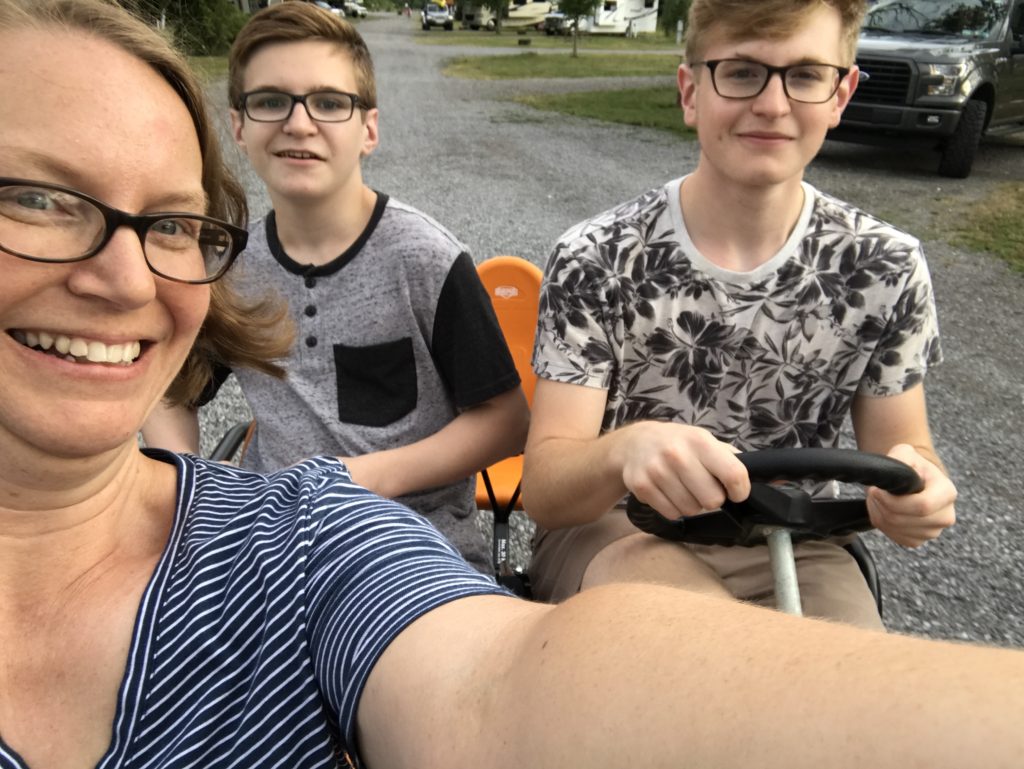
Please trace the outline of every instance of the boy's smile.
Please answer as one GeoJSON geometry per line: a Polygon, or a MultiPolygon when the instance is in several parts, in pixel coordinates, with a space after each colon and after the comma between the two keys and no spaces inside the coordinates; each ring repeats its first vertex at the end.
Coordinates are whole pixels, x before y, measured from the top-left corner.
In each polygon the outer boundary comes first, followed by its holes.
{"type": "MultiPolygon", "coordinates": [[[[701,166],[721,177],[744,186],[758,186],[800,181],[805,167],[818,152],[829,128],[835,126],[856,85],[856,69],[840,81],[837,93],[825,103],[812,104],[795,101],[787,97],[780,73],[771,73],[762,92],[749,98],[724,98],[715,91],[710,72],[704,64],[680,66],[679,80],[684,116],[687,124],[697,129],[701,146],[701,166]]],[[[786,39],[732,41],[712,38],[702,56],[703,60],[740,59],[776,66],[785,66],[798,63],[842,64],[841,22],[838,12],[831,7],[823,6],[808,16],[805,23],[786,39]]]]}
{"type": "MultiPolygon", "coordinates": [[[[377,110],[356,108],[350,119],[343,122],[325,122],[312,119],[305,104],[295,103],[287,119],[275,122],[258,122],[236,109],[231,112],[235,139],[246,152],[255,171],[264,180],[276,208],[281,200],[305,200],[317,203],[344,199],[362,188],[360,160],[377,146],[377,110]]],[[[356,78],[349,55],[335,44],[324,41],[302,41],[270,44],[257,50],[247,64],[244,85],[246,91],[269,90],[295,95],[324,91],[357,92],[356,78]]]]}

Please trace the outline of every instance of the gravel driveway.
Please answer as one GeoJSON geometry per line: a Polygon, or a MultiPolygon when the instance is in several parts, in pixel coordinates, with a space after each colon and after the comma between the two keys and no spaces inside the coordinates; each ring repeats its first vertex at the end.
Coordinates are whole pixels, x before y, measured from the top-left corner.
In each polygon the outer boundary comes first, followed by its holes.
{"type": "MultiPolygon", "coordinates": [[[[511,52],[416,44],[414,20],[389,15],[360,24],[378,66],[382,146],[364,165],[368,183],[430,213],[464,239],[478,259],[501,253],[518,254],[542,265],[554,240],[572,224],[694,168],[697,146],[664,133],[539,112],[501,99],[520,91],[570,89],[673,82],[675,74],[638,80],[462,81],[440,75],[442,60],[458,55],[511,52]]],[[[1024,421],[1024,374],[1019,348],[1024,322],[1018,306],[1024,280],[987,254],[965,252],[941,241],[924,239],[936,290],[946,361],[928,376],[929,408],[937,445],[960,490],[959,523],[936,542],[915,551],[904,550],[875,533],[867,535],[883,578],[886,622],[890,629],[936,637],[1024,646],[1024,531],[1018,511],[1024,504],[1024,473],[1016,466],[1024,421]]],[[[970,180],[941,179],[932,173],[937,156],[828,143],[806,175],[809,182],[921,234],[929,226],[936,199],[976,199],[1000,182],[1024,179],[1024,141],[1009,139],[983,145],[970,180]]],[[[225,427],[248,413],[236,390],[229,387],[203,414],[206,447],[225,427]]],[[[268,206],[257,179],[240,163],[256,216],[268,206]]],[[[223,86],[212,95],[223,105],[223,86]]]]}

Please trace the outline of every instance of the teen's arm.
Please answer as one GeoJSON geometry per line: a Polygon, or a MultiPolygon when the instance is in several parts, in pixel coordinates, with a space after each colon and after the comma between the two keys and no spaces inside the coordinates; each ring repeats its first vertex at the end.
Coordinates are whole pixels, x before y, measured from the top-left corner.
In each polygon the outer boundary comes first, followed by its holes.
{"type": "Polygon", "coordinates": [[[176,452],[198,454],[200,447],[200,429],[197,410],[179,406],[171,406],[161,401],[151,413],[142,428],[143,439],[148,447],[161,448],[176,452]]]}
{"type": "Polygon", "coordinates": [[[924,388],[921,383],[898,395],[886,397],[856,396],[853,402],[851,413],[856,440],[861,450],[885,454],[902,461],[914,468],[924,481],[925,489],[917,494],[896,496],[876,488],[869,489],[867,501],[872,523],[897,543],[909,547],[916,547],[937,536],[955,522],[954,504],[957,493],[935,451],[928,425],[924,388]]]}
{"type": "Polygon", "coordinates": [[[358,710],[358,744],[367,766],[412,767],[664,767],[756,767],[905,768],[1018,767],[1024,747],[1024,653],[916,639],[802,618],[662,586],[614,585],[590,589],[555,607],[497,597],[466,598],[442,606],[415,621],[390,644],[371,673],[358,710]]]}
{"type": "Polygon", "coordinates": [[[594,521],[611,508],[629,491],[671,519],[720,507],[727,497],[739,502],[749,494],[749,479],[744,466],[735,458],[733,449],[703,429],[679,424],[651,421],[635,422],[600,436],[600,431],[607,395],[604,389],[551,381],[542,378],[537,381],[524,463],[523,501],[532,518],[549,530],[594,521]]]}
{"type": "Polygon", "coordinates": [[[499,460],[522,452],[529,422],[529,410],[521,386],[512,389],[464,411],[436,433],[406,446],[343,459],[356,483],[385,497],[394,498],[414,492],[452,483],[470,476],[499,460]]]}

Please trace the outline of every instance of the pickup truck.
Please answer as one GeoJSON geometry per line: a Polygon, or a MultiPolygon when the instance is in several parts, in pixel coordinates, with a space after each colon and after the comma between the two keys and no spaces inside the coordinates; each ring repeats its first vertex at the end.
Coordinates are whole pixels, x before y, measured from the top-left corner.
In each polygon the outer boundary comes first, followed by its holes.
{"type": "Polygon", "coordinates": [[[869,8],[858,44],[856,60],[861,73],[860,83],[844,112],[840,124],[828,134],[830,139],[876,143],[896,142],[939,150],[938,174],[961,179],[969,176],[981,137],[1024,130],[1024,0],[884,0],[869,8]]]}

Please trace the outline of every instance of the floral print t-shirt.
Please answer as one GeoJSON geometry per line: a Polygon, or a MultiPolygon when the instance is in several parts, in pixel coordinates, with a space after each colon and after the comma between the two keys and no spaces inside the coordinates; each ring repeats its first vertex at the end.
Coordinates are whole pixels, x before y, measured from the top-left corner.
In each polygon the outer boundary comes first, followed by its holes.
{"type": "Polygon", "coordinates": [[[682,219],[678,179],[571,228],[557,243],[546,268],[533,362],[537,375],[551,380],[608,389],[603,432],[637,420],[675,421],[705,428],[741,450],[775,447],[833,447],[855,394],[877,397],[899,394],[921,382],[928,366],[942,361],[932,287],[918,240],[804,183],[804,207],[789,239],[775,256],[751,272],[733,272],[713,265],[695,249],[682,219]]]}

